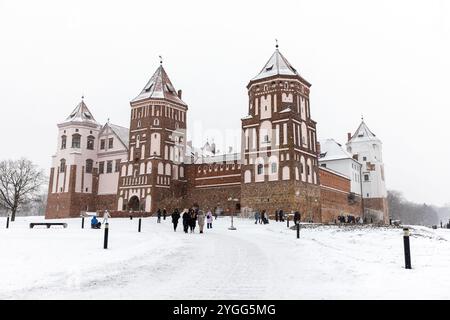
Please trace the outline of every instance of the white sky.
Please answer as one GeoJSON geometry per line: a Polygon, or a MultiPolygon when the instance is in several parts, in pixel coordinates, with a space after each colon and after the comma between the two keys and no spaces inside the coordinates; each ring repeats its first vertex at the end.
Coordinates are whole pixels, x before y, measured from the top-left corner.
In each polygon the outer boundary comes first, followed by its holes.
{"type": "Polygon", "coordinates": [[[85,101],[97,120],[102,123],[109,117],[113,123],[129,127],[129,101],[137,95],[158,66],[158,55],[163,55],[165,67],[176,89],[183,89],[183,98],[189,105],[188,126],[195,145],[199,145],[205,137],[219,136],[240,129],[240,118],[247,114],[247,82],[259,72],[274,50],[274,38],[279,39],[280,50],[305,79],[311,82],[311,110],[313,119],[318,122],[318,138],[330,138],[345,144],[347,132],[356,130],[362,113],[369,128],[382,139],[388,189],[402,190],[410,200],[440,204],[450,202],[447,186],[450,179],[450,134],[447,128],[450,103],[450,2],[445,0],[425,1],[324,1],[141,1],[40,1],[0,0],[0,159],[28,157],[48,171],[56,148],[57,130],[56,123],[63,120],[78,103],[82,94],[86,95],[85,101]]]}

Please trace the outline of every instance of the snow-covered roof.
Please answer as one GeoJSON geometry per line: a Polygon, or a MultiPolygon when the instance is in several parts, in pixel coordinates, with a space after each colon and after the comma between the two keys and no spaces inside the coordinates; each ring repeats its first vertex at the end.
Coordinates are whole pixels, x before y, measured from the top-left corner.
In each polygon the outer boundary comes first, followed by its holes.
{"type": "Polygon", "coordinates": [[[240,153],[231,153],[231,147],[228,154],[219,154],[219,150],[217,150],[214,141],[210,144],[208,141],[201,147],[196,147],[192,145],[192,141],[188,141],[186,145],[185,163],[197,164],[206,163],[210,163],[221,162],[225,161],[230,162],[236,160],[240,161],[241,157],[240,153]]]}
{"type": "Polygon", "coordinates": [[[187,106],[178,96],[176,89],[175,89],[162,65],[160,65],[138,96],[131,101],[134,102],[142,100],[151,98],[156,99],[167,99],[173,102],[187,106]]]}
{"type": "Polygon", "coordinates": [[[299,76],[299,73],[297,71],[287,60],[281,53],[277,47],[275,51],[272,55],[261,71],[252,80],[252,81],[277,75],[282,75],[299,76]]]}
{"type": "Polygon", "coordinates": [[[374,141],[381,142],[376,136],[373,132],[372,133],[366,124],[365,123],[363,119],[362,121],[358,128],[351,138],[348,142],[347,144],[354,142],[361,142],[374,141]]]}
{"type": "Polygon", "coordinates": [[[128,148],[129,146],[129,129],[125,127],[119,126],[120,125],[109,124],[110,127],[118,137],[124,145],[128,148]]]}
{"type": "Polygon", "coordinates": [[[80,122],[93,125],[100,126],[100,125],[95,119],[90,111],[84,102],[84,100],[82,100],[75,108],[70,114],[61,124],[70,123],[75,122],[80,123],[80,122]]]}
{"type": "Polygon", "coordinates": [[[353,159],[352,155],[348,152],[342,148],[342,145],[338,143],[333,139],[325,139],[319,141],[320,145],[320,150],[319,162],[321,161],[325,161],[345,159],[353,159]]]}

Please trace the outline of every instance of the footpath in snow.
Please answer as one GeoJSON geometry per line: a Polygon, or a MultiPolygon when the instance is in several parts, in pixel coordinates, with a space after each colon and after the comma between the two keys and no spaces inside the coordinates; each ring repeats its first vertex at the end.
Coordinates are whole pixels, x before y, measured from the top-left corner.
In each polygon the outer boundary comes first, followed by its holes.
{"type": "Polygon", "coordinates": [[[29,223],[43,221],[44,217],[18,217],[16,222],[10,224],[10,229],[0,228],[0,299],[450,299],[450,230],[412,227],[411,246],[413,270],[404,270],[403,233],[399,228],[342,227],[336,226],[303,226],[300,239],[296,239],[296,232],[287,228],[285,223],[271,222],[267,225],[255,225],[253,220],[235,219],[236,231],[228,230],[231,218],[225,217],[213,221],[213,229],[201,234],[184,234],[180,225],[177,232],[173,231],[170,217],[158,225],[155,218],[145,218],[142,222],[142,232],[138,234],[138,219],[110,219],[109,249],[103,250],[103,230],[92,230],[87,219],[85,229],[81,229],[81,219],[64,219],[69,224],[67,229],[58,227],[29,229],[29,223]]]}

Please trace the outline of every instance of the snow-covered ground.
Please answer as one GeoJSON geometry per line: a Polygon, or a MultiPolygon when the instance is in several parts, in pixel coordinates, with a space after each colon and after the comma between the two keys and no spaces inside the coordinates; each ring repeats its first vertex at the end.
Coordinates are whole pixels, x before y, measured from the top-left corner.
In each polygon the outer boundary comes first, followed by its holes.
{"type": "Polygon", "coordinates": [[[404,270],[403,231],[397,228],[355,228],[331,226],[307,227],[301,230],[301,239],[296,239],[295,231],[287,229],[286,224],[272,221],[269,225],[255,225],[252,220],[235,219],[236,231],[228,230],[230,217],[214,220],[214,228],[202,234],[184,234],[181,229],[174,233],[169,219],[158,225],[155,218],[144,218],[141,233],[137,232],[138,219],[110,219],[109,249],[103,250],[103,230],[81,229],[81,219],[67,219],[68,229],[38,227],[29,230],[28,223],[42,221],[43,217],[19,217],[8,229],[0,222],[0,299],[252,299],[450,299],[450,230],[413,227],[411,239],[412,270],[404,270]]]}

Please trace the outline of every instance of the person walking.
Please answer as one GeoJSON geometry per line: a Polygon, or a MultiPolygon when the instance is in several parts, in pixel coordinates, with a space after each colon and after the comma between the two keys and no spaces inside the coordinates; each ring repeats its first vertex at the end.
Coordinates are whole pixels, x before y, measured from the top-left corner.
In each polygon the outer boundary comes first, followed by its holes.
{"type": "Polygon", "coordinates": [[[161,223],[161,214],[162,214],[160,209],[158,209],[157,212],[157,223],[161,223]]]}
{"type": "Polygon", "coordinates": [[[103,219],[103,224],[108,223],[108,219],[112,217],[111,216],[108,211],[107,208],[104,212],[103,219]]]}
{"type": "Polygon", "coordinates": [[[172,216],[172,221],[174,229],[174,231],[175,233],[177,228],[178,222],[179,218],[180,220],[180,215],[178,209],[175,209],[171,216],[172,216]]]}
{"type": "Polygon", "coordinates": [[[275,219],[277,223],[279,219],[279,213],[277,209],[275,212],[275,219]]]}
{"type": "Polygon", "coordinates": [[[166,220],[167,212],[165,207],[163,210],[163,220],[166,220]]]}
{"type": "Polygon", "coordinates": [[[193,233],[195,232],[195,228],[197,220],[197,213],[192,209],[190,209],[190,218],[189,222],[190,232],[193,233]]]}
{"type": "Polygon", "coordinates": [[[190,221],[190,217],[189,214],[188,209],[184,209],[183,212],[182,218],[183,224],[183,229],[185,233],[188,233],[189,225],[190,221]]]}
{"type": "Polygon", "coordinates": [[[207,219],[207,229],[212,229],[212,224],[213,218],[211,210],[208,210],[206,217],[207,219]]]}
{"type": "Polygon", "coordinates": [[[255,224],[259,224],[258,223],[260,219],[260,215],[258,210],[256,210],[255,213],[254,218],[255,216],[255,224]]]}
{"type": "Polygon", "coordinates": [[[279,220],[280,222],[284,222],[284,214],[283,210],[280,210],[279,213],[279,220]]]}
{"type": "Polygon", "coordinates": [[[200,233],[202,234],[203,232],[205,221],[205,215],[203,211],[201,210],[199,210],[197,214],[197,219],[200,233]]]}
{"type": "Polygon", "coordinates": [[[265,210],[262,210],[261,215],[259,216],[261,216],[260,220],[261,222],[259,223],[264,223],[265,225],[265,210]]]}

